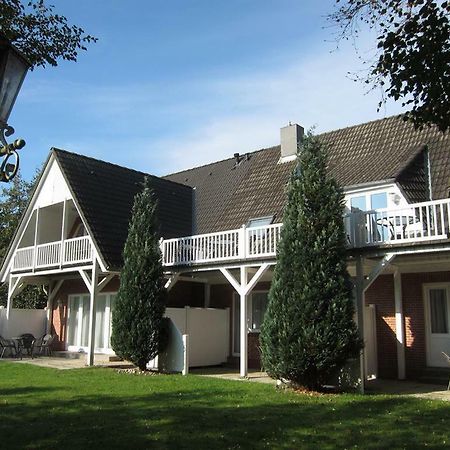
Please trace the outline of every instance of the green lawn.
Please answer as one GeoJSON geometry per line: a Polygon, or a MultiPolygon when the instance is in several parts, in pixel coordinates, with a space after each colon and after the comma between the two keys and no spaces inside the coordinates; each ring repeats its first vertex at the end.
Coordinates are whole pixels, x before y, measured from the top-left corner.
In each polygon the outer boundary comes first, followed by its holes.
{"type": "Polygon", "coordinates": [[[196,376],[148,376],[120,374],[111,369],[98,368],[60,371],[28,365],[2,362],[0,366],[0,445],[1,449],[26,448],[64,449],[109,448],[323,448],[414,448],[426,446],[437,448],[449,447],[449,424],[450,410],[449,403],[391,396],[329,395],[315,397],[278,391],[272,385],[215,379],[196,376]]]}

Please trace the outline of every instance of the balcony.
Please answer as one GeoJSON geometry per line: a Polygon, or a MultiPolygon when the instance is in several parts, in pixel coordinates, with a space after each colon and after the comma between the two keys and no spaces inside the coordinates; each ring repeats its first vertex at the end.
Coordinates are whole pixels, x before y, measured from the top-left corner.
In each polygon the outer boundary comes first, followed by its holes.
{"type": "Polygon", "coordinates": [[[282,224],[274,224],[270,225],[250,228],[243,227],[238,229],[165,240],[161,241],[161,246],[164,266],[170,266],[224,262],[236,260],[245,260],[263,258],[274,258],[280,237],[280,233],[282,224]]]}
{"type": "MultiPolygon", "coordinates": [[[[364,248],[380,246],[398,246],[407,244],[449,239],[450,207],[450,199],[446,199],[407,205],[403,207],[356,212],[347,214],[343,218],[346,232],[348,248],[364,248]]],[[[246,261],[275,258],[281,230],[282,224],[272,224],[272,225],[223,231],[206,234],[163,240],[161,246],[163,265],[167,267],[178,266],[201,265],[237,261],[246,261]]]]}
{"type": "Polygon", "coordinates": [[[93,252],[93,248],[91,240],[88,236],[84,236],[76,238],[53,242],[21,248],[16,251],[13,259],[12,272],[48,269],[59,267],[77,265],[92,262],[93,252]]]}

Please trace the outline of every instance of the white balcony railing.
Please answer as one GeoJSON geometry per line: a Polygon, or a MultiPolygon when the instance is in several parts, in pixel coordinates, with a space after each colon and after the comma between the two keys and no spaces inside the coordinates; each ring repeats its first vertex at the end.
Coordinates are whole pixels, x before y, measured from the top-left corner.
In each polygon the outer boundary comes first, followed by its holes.
{"type": "Polygon", "coordinates": [[[38,245],[36,248],[36,268],[50,267],[59,265],[61,258],[61,241],[38,245]]]}
{"type": "Polygon", "coordinates": [[[92,262],[93,252],[92,242],[88,236],[81,237],[27,247],[16,250],[13,260],[12,271],[22,271],[36,269],[50,268],[60,266],[92,262]]]}
{"type": "Polygon", "coordinates": [[[344,219],[347,232],[349,246],[359,248],[384,244],[402,244],[441,239],[448,239],[450,218],[450,199],[445,199],[407,205],[403,207],[387,209],[380,209],[369,211],[347,214],[344,219]]]}
{"type": "Polygon", "coordinates": [[[80,237],[67,240],[64,243],[64,251],[63,264],[72,264],[84,262],[92,260],[92,246],[90,238],[86,236],[82,236],[84,237],[80,237]]]}
{"type": "MultiPolygon", "coordinates": [[[[450,199],[411,204],[403,207],[351,213],[343,216],[347,238],[347,244],[349,248],[361,248],[370,246],[403,244],[430,241],[449,238],[450,210],[450,199]]],[[[250,228],[243,227],[239,229],[186,237],[164,240],[161,244],[164,266],[171,266],[210,263],[233,260],[245,260],[259,258],[271,258],[275,257],[280,238],[282,223],[250,228]]]]}
{"type": "MultiPolygon", "coordinates": [[[[407,205],[403,207],[351,213],[344,216],[348,248],[359,248],[382,245],[396,245],[445,239],[449,239],[450,209],[450,199],[446,199],[407,205]]],[[[264,226],[238,229],[164,240],[160,241],[164,266],[218,263],[226,261],[236,261],[275,257],[280,238],[282,223],[264,226]]],[[[17,249],[13,261],[13,271],[21,271],[92,262],[93,252],[92,242],[88,236],[17,249]]]]}
{"type": "Polygon", "coordinates": [[[162,241],[161,245],[163,257],[163,264],[166,266],[183,265],[197,263],[219,262],[233,260],[242,260],[250,258],[273,257],[276,255],[276,249],[280,236],[281,223],[272,225],[251,228],[242,227],[238,229],[219,232],[165,240],[162,241]]]}

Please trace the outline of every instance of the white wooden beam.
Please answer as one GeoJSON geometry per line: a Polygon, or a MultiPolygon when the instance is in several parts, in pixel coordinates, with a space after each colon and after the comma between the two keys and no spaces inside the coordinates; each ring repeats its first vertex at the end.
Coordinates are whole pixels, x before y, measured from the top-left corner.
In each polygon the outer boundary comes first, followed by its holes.
{"type": "Polygon", "coordinates": [[[171,275],[167,281],[166,280],[165,286],[164,286],[167,291],[170,291],[174,286],[179,278],[180,275],[177,273],[172,275],[171,275]]]}
{"type": "Polygon", "coordinates": [[[92,366],[94,365],[95,341],[96,315],[96,301],[97,299],[98,285],[99,265],[96,259],[92,270],[91,282],[90,295],[90,312],[89,319],[88,342],[87,365],[92,366]]]}
{"type": "MultiPolygon", "coordinates": [[[[357,319],[357,323],[359,334],[359,336],[363,341],[364,337],[364,306],[365,302],[364,293],[364,281],[363,258],[359,255],[356,260],[356,270],[355,299],[357,319]]],[[[365,352],[363,347],[360,353],[360,388],[362,394],[365,390],[366,375],[365,370],[365,352]]]]}
{"type": "Polygon", "coordinates": [[[22,280],[24,280],[24,276],[18,276],[14,281],[14,277],[10,276],[10,281],[8,285],[8,289],[7,306],[6,317],[8,321],[9,319],[13,305],[13,301],[14,297],[22,291],[26,285],[26,283],[22,280]]]}
{"type": "Polygon", "coordinates": [[[106,286],[114,277],[116,275],[112,274],[107,274],[98,284],[97,288],[98,292],[102,291],[106,286]]]}
{"type": "MultiPolygon", "coordinates": [[[[79,273],[87,288],[90,293],[91,293],[92,284],[91,279],[88,274],[86,270],[81,270],[80,268],[79,273]]],[[[95,262],[94,265],[95,267],[95,262]]],[[[92,271],[94,270],[93,268],[92,271]]]]}
{"type": "Polygon", "coordinates": [[[389,265],[395,257],[395,253],[387,253],[376,265],[372,270],[366,279],[365,279],[363,287],[364,291],[368,291],[367,290],[376,279],[389,265]]]}
{"type": "Polygon", "coordinates": [[[61,269],[63,263],[65,251],[65,239],[66,235],[65,231],[66,227],[66,205],[67,201],[68,200],[64,199],[63,204],[62,218],[61,233],[61,238],[60,259],[60,267],[61,269]]]}
{"type": "Polygon", "coordinates": [[[403,307],[401,278],[401,274],[397,268],[394,273],[394,289],[395,307],[396,329],[397,353],[398,379],[402,380],[406,378],[405,357],[405,346],[406,344],[405,339],[404,320],[403,307]]]}
{"type": "Polygon", "coordinates": [[[234,277],[229,270],[229,269],[224,268],[220,268],[220,271],[225,277],[236,291],[240,294],[241,290],[242,276],[242,271],[243,267],[241,267],[241,283],[238,282],[234,277]]]}
{"type": "Polygon", "coordinates": [[[60,289],[65,280],[61,279],[55,282],[54,287],[53,285],[49,291],[49,296],[48,298],[50,302],[54,302],[53,301],[60,289]]]}
{"type": "MultiPolygon", "coordinates": [[[[269,264],[265,263],[263,263],[258,269],[255,274],[250,281],[246,285],[246,294],[249,294],[258,282],[269,267],[269,264]]],[[[242,279],[241,282],[242,284],[242,279]]]]}
{"type": "Polygon", "coordinates": [[[247,288],[246,290],[248,278],[248,268],[244,267],[241,267],[240,272],[240,279],[242,288],[238,291],[240,295],[240,377],[247,377],[248,373],[248,326],[247,322],[248,294],[249,290],[247,288]]]}
{"type": "Polygon", "coordinates": [[[248,295],[256,285],[271,264],[269,263],[262,263],[259,267],[249,282],[248,280],[249,272],[249,267],[244,265],[240,266],[240,281],[239,283],[229,270],[229,269],[223,267],[219,268],[221,272],[237,292],[240,297],[240,376],[245,378],[248,374],[248,326],[247,321],[248,299],[248,295]]]}

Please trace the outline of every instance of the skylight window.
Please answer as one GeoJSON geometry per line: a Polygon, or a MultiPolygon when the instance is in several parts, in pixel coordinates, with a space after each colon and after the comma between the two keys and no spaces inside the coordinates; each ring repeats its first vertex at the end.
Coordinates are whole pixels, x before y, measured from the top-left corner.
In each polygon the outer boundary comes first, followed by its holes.
{"type": "Polygon", "coordinates": [[[274,217],[274,215],[270,216],[267,216],[258,218],[250,219],[247,224],[247,227],[250,228],[262,226],[266,225],[270,225],[273,221],[274,217]]]}

